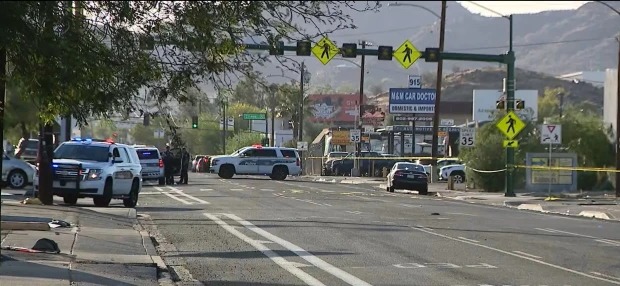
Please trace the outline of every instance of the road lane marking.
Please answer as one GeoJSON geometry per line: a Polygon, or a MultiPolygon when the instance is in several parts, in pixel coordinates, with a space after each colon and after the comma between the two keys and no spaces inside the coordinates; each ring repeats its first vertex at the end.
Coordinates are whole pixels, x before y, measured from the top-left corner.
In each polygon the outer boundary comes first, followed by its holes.
{"type": "Polygon", "coordinates": [[[270,192],[274,192],[276,190],[270,189],[260,189],[260,191],[270,192]]]}
{"type": "Polygon", "coordinates": [[[445,214],[455,215],[468,216],[477,217],[478,215],[463,213],[447,213],[445,214]]]}
{"type": "Polygon", "coordinates": [[[173,195],[159,187],[155,187],[155,189],[159,190],[161,193],[169,197],[182,203],[187,205],[191,205],[192,203],[185,200],[177,197],[173,195]]]}
{"type": "Polygon", "coordinates": [[[213,191],[213,189],[200,189],[200,191],[213,191]]]}
{"type": "Polygon", "coordinates": [[[272,194],[274,195],[281,198],[290,199],[304,202],[316,205],[323,206],[329,206],[331,207],[333,205],[328,204],[313,202],[315,201],[301,199],[292,197],[288,197],[278,193],[279,194],[272,194]]]}
{"type": "Polygon", "coordinates": [[[195,201],[199,203],[206,204],[210,204],[210,202],[208,202],[199,198],[195,197],[185,193],[181,190],[173,187],[167,187],[169,188],[174,192],[179,195],[183,196],[187,198],[195,201]]]}
{"type": "Polygon", "coordinates": [[[422,207],[421,205],[417,205],[403,204],[399,204],[399,205],[411,208],[417,208],[422,207]]]}
{"type": "Polygon", "coordinates": [[[358,211],[346,211],[347,213],[356,214],[357,215],[362,214],[362,212],[358,211]]]}
{"type": "Polygon", "coordinates": [[[534,229],[538,230],[551,233],[556,233],[556,231],[544,228],[536,228],[534,229]]]}
{"type": "Polygon", "coordinates": [[[270,233],[233,214],[224,214],[228,217],[236,221],[247,228],[269,240],[274,242],[291,251],[313,265],[329,273],[347,283],[351,285],[362,286],[370,286],[372,285],[342,270],[315,256],[298,246],[292,243],[270,233]]]}
{"type": "Polygon", "coordinates": [[[476,243],[479,243],[479,241],[463,237],[458,236],[460,237],[457,238],[464,240],[476,243]]]}
{"type": "Polygon", "coordinates": [[[208,213],[204,213],[205,216],[210,219],[233,235],[252,246],[261,252],[267,257],[284,269],[307,284],[308,285],[324,286],[324,284],[317,279],[305,272],[299,269],[297,266],[283,258],[263,244],[258,241],[251,238],[240,232],[233,227],[217,217],[208,213]]]}
{"type": "Polygon", "coordinates": [[[542,259],[542,257],[531,254],[524,252],[516,250],[514,251],[513,252],[518,254],[527,256],[537,259],[542,259]]]}
{"type": "Polygon", "coordinates": [[[598,239],[597,237],[586,235],[575,233],[559,230],[555,229],[547,228],[547,230],[558,233],[562,233],[571,235],[581,237],[594,239],[598,239]]]}
{"type": "Polygon", "coordinates": [[[592,274],[607,278],[616,280],[620,281],[620,278],[598,272],[592,272],[594,271],[590,272],[592,274]]]}
{"type": "Polygon", "coordinates": [[[603,243],[609,244],[615,246],[620,246],[620,242],[606,239],[597,239],[596,241],[603,243]]]}
{"type": "Polygon", "coordinates": [[[230,191],[243,191],[243,189],[230,189],[230,191]]]}
{"type": "Polygon", "coordinates": [[[561,266],[550,263],[537,259],[527,256],[514,253],[496,248],[479,243],[476,243],[460,239],[445,235],[419,227],[412,227],[412,229],[418,230],[432,235],[454,241],[456,241],[476,246],[508,255],[520,258],[554,268],[589,278],[607,282],[617,285],[620,285],[620,281],[616,281],[582,272],[561,266]]]}
{"type": "Polygon", "coordinates": [[[150,195],[161,194],[161,192],[140,192],[139,195],[150,195]]]}

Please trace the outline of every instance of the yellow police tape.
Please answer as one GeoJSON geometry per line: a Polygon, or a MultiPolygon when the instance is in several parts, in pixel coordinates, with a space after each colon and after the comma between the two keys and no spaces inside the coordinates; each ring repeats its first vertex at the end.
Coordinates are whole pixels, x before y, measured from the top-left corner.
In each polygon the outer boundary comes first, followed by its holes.
{"type": "Polygon", "coordinates": [[[519,168],[536,170],[543,171],[547,170],[548,171],[575,171],[598,172],[620,172],[620,170],[618,170],[611,168],[589,167],[570,167],[548,166],[531,166],[519,165],[515,165],[515,168],[519,168]]]}
{"type": "MultiPolygon", "coordinates": [[[[431,157],[361,157],[362,159],[367,160],[426,160],[424,159],[429,160],[434,159],[431,157]]],[[[305,159],[320,159],[327,160],[327,158],[325,157],[305,157],[305,159]]],[[[436,158],[439,160],[449,159],[454,160],[460,160],[457,158],[436,158]]],[[[346,157],[334,157],[336,158],[331,158],[334,159],[342,159],[346,157]]]]}

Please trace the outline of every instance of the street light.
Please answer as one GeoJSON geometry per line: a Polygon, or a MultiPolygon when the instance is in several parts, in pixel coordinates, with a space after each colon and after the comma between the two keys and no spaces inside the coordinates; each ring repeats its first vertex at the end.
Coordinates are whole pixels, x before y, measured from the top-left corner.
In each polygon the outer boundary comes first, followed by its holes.
{"type": "MultiPolygon", "coordinates": [[[[437,63],[436,95],[434,108],[432,132],[431,167],[431,182],[437,182],[438,171],[436,170],[438,153],[438,146],[439,120],[442,82],[443,66],[443,61],[440,57],[437,63]]],[[[441,15],[439,15],[435,12],[423,6],[411,3],[401,3],[395,2],[387,4],[392,7],[405,6],[419,8],[426,11],[439,18],[440,22],[439,52],[441,54],[444,49],[445,35],[446,1],[442,1],[441,15]]],[[[411,138],[414,145],[415,143],[415,138],[411,138]]]]}

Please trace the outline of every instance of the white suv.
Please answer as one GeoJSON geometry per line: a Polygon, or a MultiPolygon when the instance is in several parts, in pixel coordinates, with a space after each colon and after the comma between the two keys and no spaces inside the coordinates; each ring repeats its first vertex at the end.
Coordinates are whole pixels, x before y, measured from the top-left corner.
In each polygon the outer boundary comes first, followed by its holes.
{"type": "MultiPolygon", "coordinates": [[[[76,138],[72,140],[61,143],[55,151],[52,165],[53,187],[53,194],[63,197],[65,204],[75,204],[78,198],[91,197],[97,207],[107,207],[112,199],[122,199],[125,207],[136,207],[138,200],[138,196],[142,187],[141,167],[139,158],[134,147],[109,141],[76,138]]],[[[34,181],[35,190],[39,189],[38,174],[34,181]]]]}
{"type": "Polygon", "coordinates": [[[163,160],[160,153],[160,151],[156,147],[152,146],[138,145],[134,145],[142,167],[142,180],[146,181],[150,180],[157,181],[159,185],[165,185],[164,168],[163,160]]]}
{"type": "Polygon", "coordinates": [[[299,155],[296,149],[291,148],[271,147],[253,146],[243,148],[230,155],[214,156],[211,160],[210,173],[216,173],[222,178],[228,179],[233,177],[235,174],[240,175],[268,175],[271,179],[278,180],[284,180],[289,175],[297,175],[301,174],[301,164],[299,155]]]}

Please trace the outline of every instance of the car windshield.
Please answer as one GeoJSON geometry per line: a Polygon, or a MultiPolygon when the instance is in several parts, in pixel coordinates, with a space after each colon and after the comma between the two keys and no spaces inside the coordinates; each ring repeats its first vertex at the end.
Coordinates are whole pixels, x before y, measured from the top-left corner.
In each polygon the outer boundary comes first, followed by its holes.
{"type": "Polygon", "coordinates": [[[107,162],[109,158],[109,148],[102,146],[81,145],[69,144],[63,144],[56,149],[54,153],[54,159],[65,159],[84,160],[100,162],[107,162]]]}
{"type": "Polygon", "coordinates": [[[425,170],[423,166],[422,165],[414,164],[401,163],[397,165],[397,170],[410,170],[422,172],[425,172],[425,170]]]}
{"type": "Polygon", "coordinates": [[[328,156],[331,158],[339,158],[347,156],[349,154],[342,152],[343,153],[338,153],[332,152],[331,154],[330,152],[328,156]]]}
{"type": "Polygon", "coordinates": [[[26,144],[26,149],[38,149],[38,140],[28,140],[26,144]]]}
{"type": "Polygon", "coordinates": [[[138,149],[137,151],[136,149],[139,159],[142,160],[155,159],[159,159],[159,151],[154,149],[153,150],[145,149],[138,149]]]}
{"type": "Polygon", "coordinates": [[[249,147],[244,147],[242,148],[237,150],[232,153],[231,155],[236,155],[242,152],[243,151],[249,147]]]}

